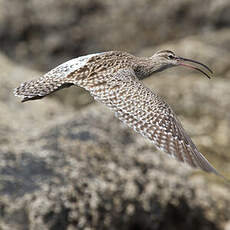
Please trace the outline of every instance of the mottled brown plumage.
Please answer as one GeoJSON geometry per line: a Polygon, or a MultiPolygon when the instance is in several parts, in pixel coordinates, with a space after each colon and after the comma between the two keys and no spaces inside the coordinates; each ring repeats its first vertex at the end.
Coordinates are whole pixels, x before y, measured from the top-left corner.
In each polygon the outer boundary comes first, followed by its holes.
{"type": "Polygon", "coordinates": [[[208,67],[203,64],[196,61],[176,56],[172,51],[160,51],[156,53],[151,57],[146,58],[136,57],[126,52],[114,51],[107,52],[89,55],[73,59],[55,68],[37,80],[33,80],[22,84],[14,91],[16,96],[22,97],[22,101],[26,101],[41,98],[59,89],[73,85],[79,86],[89,91],[92,96],[98,101],[106,105],[115,112],[116,117],[139,133],[150,140],[159,149],[167,153],[175,158],[179,161],[184,162],[195,168],[200,168],[208,172],[212,172],[219,175],[213,167],[198,150],[192,140],[186,133],[177,117],[168,104],[164,102],[161,98],[143,84],[140,80],[150,76],[152,74],[174,66],[182,65],[196,69],[209,77],[207,73],[196,67],[184,63],[187,62],[192,62],[203,66],[207,71],[212,72],[208,67]]]}

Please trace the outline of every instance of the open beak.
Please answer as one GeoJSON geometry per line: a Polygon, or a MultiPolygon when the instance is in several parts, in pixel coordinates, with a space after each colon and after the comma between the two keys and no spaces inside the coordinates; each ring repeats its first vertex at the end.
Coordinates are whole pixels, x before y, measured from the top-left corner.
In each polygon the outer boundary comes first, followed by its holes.
{"type": "Polygon", "coordinates": [[[195,63],[202,66],[212,74],[213,74],[213,72],[209,67],[204,64],[197,61],[181,57],[178,57],[179,65],[187,67],[192,68],[199,71],[200,72],[210,79],[211,77],[205,72],[201,69],[195,66],[185,63],[186,62],[190,62],[195,63]]]}

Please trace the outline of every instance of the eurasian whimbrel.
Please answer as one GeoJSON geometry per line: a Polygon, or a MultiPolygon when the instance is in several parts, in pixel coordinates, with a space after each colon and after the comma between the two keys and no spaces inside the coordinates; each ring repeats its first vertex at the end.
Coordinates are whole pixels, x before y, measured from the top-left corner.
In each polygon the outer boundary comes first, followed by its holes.
{"type": "Polygon", "coordinates": [[[155,53],[152,57],[136,57],[126,52],[114,51],[93,54],[76,58],[62,64],[53,69],[43,76],[38,79],[23,83],[14,91],[15,96],[21,97],[23,102],[42,98],[57,90],[74,85],[82,87],[90,92],[91,95],[98,101],[106,105],[115,112],[115,115],[124,123],[153,142],[156,147],[174,157],[179,161],[184,162],[195,168],[200,168],[205,171],[214,173],[220,175],[215,169],[198,150],[195,145],[187,134],[170,106],[166,103],[155,93],[144,85],[140,80],[146,78],[155,73],[174,66],[186,66],[197,70],[208,77],[210,76],[201,69],[187,62],[195,63],[203,67],[212,74],[212,71],[205,65],[199,62],[177,56],[172,51],[164,50],[155,53]]]}

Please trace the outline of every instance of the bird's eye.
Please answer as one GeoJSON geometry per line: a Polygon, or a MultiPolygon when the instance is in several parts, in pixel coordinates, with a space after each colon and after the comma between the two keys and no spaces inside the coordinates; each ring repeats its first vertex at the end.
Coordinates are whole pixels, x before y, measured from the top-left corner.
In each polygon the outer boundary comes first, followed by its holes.
{"type": "Polygon", "coordinates": [[[168,59],[173,59],[174,57],[174,55],[170,54],[168,55],[168,59]]]}

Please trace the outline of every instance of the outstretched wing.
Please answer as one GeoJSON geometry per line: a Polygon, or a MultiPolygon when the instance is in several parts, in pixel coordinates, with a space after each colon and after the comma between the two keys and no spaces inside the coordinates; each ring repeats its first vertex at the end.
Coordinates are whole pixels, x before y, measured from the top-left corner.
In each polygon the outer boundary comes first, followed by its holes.
{"type": "Polygon", "coordinates": [[[92,54],[72,59],[62,64],[51,70],[43,76],[37,79],[33,79],[33,80],[22,83],[21,85],[14,90],[14,94],[22,99],[22,102],[33,100],[40,99],[54,92],[63,88],[69,87],[73,85],[71,77],[69,80],[68,76],[72,74],[72,73],[84,68],[85,64],[86,66],[88,62],[92,57],[103,55],[105,53],[95,53],[97,54],[92,54]]]}
{"type": "Polygon", "coordinates": [[[153,142],[156,147],[174,157],[179,161],[184,162],[195,168],[200,168],[208,172],[212,172],[219,175],[214,168],[198,150],[190,138],[186,133],[177,117],[168,104],[164,102],[161,98],[152,91],[143,85],[143,83],[137,79],[134,72],[130,67],[125,69],[121,69],[111,75],[110,79],[104,82],[101,82],[100,87],[92,85],[84,88],[90,91],[91,95],[97,100],[103,103],[113,110],[118,118],[127,125],[153,142]]]}

